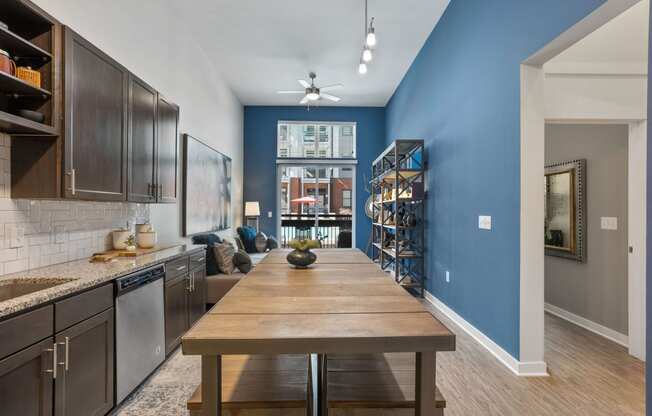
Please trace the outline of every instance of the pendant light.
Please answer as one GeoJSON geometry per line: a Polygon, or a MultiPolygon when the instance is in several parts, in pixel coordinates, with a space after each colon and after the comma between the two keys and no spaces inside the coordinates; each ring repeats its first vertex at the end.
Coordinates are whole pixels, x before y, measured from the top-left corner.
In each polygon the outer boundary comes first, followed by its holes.
{"type": "Polygon", "coordinates": [[[374,18],[368,19],[368,0],[365,0],[364,13],[364,44],[358,69],[358,73],[362,75],[366,74],[368,71],[368,65],[373,59],[373,50],[377,43],[374,25],[374,18]]]}

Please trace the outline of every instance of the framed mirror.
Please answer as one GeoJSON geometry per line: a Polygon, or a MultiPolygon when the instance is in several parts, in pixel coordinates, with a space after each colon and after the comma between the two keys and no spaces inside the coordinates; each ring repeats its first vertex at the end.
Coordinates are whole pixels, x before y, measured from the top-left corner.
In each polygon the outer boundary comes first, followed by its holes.
{"type": "Polygon", "coordinates": [[[545,255],[561,257],[583,262],[586,254],[585,235],[585,177],[586,163],[585,158],[556,164],[545,167],[545,176],[544,180],[545,188],[545,255]]]}

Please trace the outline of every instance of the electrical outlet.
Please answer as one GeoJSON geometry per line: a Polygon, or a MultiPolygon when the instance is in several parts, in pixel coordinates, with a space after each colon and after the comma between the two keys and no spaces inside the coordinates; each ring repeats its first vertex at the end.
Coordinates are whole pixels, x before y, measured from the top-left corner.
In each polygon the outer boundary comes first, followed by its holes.
{"type": "Polygon", "coordinates": [[[492,228],[492,220],[491,216],[487,216],[481,215],[478,219],[478,225],[479,229],[486,230],[491,230],[492,228]]]}
{"type": "Polygon", "coordinates": [[[447,270],[445,273],[445,278],[447,283],[450,283],[450,272],[447,270]]]}
{"type": "Polygon", "coordinates": [[[272,218],[273,216],[273,215],[272,211],[268,211],[268,218],[272,218]]]}

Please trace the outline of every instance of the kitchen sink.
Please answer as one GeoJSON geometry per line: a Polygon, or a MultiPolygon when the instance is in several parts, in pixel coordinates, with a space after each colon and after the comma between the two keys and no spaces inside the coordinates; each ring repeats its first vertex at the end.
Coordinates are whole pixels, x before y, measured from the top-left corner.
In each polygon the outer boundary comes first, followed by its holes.
{"type": "Polygon", "coordinates": [[[5,281],[0,281],[0,302],[8,300],[32,293],[36,292],[67,283],[77,279],[49,279],[42,281],[33,281],[18,279],[5,281]]]}

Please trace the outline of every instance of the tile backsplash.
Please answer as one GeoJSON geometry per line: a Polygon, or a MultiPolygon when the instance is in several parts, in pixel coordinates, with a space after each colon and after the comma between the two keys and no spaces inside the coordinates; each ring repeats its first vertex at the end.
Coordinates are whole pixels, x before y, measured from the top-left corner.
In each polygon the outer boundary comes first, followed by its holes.
{"type": "Polygon", "coordinates": [[[149,206],[145,204],[127,203],[61,201],[10,199],[10,137],[0,133],[0,274],[6,274],[89,257],[92,253],[110,248],[111,244],[110,231],[116,228],[125,226],[128,220],[133,223],[149,221],[150,215],[149,206]]]}

